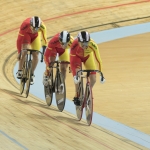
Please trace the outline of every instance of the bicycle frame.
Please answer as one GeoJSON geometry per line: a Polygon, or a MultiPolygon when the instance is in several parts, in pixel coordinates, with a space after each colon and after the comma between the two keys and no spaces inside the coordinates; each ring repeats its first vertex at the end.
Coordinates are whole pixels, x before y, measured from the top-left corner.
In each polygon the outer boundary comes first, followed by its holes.
{"type": "MultiPolygon", "coordinates": [[[[90,86],[90,79],[89,81],[90,72],[98,72],[102,77],[102,79],[103,77],[104,79],[103,74],[101,71],[97,70],[79,70],[78,72],[77,70],[76,77],[77,79],[79,76],[80,71],[81,73],[81,76],[80,74],[81,78],[86,78],[86,87],[89,86],[90,86]],[[87,73],[86,77],[85,75],[82,75],[83,72],[87,72],[87,73]]],[[[86,94],[86,90],[85,88],[85,92],[86,94]]],[[[93,94],[92,97],[93,99],[93,94]]],[[[92,90],[91,89],[91,91],[92,91],[92,90]]],[[[91,94],[92,94],[92,93],[91,92],[91,94]]],[[[85,96],[84,95],[84,97],[85,97],[85,96]]]]}
{"type": "Polygon", "coordinates": [[[31,49],[27,49],[22,51],[27,51],[27,53],[25,57],[24,67],[25,71],[24,73],[23,71],[23,78],[21,79],[20,88],[20,93],[22,94],[24,90],[25,82],[26,84],[26,97],[27,99],[30,87],[30,81],[32,73],[32,60],[31,56],[33,52],[39,52],[43,55],[40,51],[31,49]]]}
{"type": "MultiPolygon", "coordinates": [[[[60,67],[59,69],[61,61],[53,61],[55,62],[51,62],[51,65],[50,63],[49,68],[51,68],[52,69],[51,72],[53,76],[53,68],[56,68],[56,72],[55,79],[57,78],[58,80],[58,76],[60,72],[60,67]],[[56,65],[56,66],[53,65],[57,64],[56,65]]],[[[58,90],[58,81],[57,83],[57,92],[58,90]]],[[[68,64],[70,63],[68,62],[64,62],[68,64]]],[[[56,81],[54,81],[53,85],[54,85],[56,81]]]]}
{"type": "MultiPolygon", "coordinates": [[[[91,89],[90,93],[92,97],[93,100],[92,89],[90,85],[90,79],[89,81],[90,72],[87,72],[87,75],[83,77],[87,78],[86,79],[86,85],[84,97],[84,103],[82,107],[84,108],[84,106],[86,102],[86,98],[85,94],[87,93],[87,88],[89,85],[91,89]]],[[[89,94],[89,93],[88,92],[88,94],[89,94]]]]}
{"type": "MultiPolygon", "coordinates": [[[[53,92],[55,92],[55,94],[57,106],[59,110],[59,111],[63,111],[65,105],[66,97],[66,90],[65,83],[62,73],[60,71],[60,63],[62,62],[58,61],[53,61],[55,62],[51,62],[49,66],[50,69],[49,78],[51,81],[51,86],[49,86],[49,97],[51,97],[51,100],[50,98],[48,99],[47,97],[46,101],[49,107],[51,105],[53,92]],[[54,74],[53,72],[53,68],[57,68],[56,69],[55,79],[53,79],[54,74]]],[[[47,94],[46,92],[45,96],[47,94]]]]}
{"type": "MultiPolygon", "coordinates": [[[[104,78],[102,72],[101,72],[98,70],[79,70],[76,75],[77,79],[79,76],[80,71],[81,73],[81,75],[80,76],[82,81],[82,78],[86,78],[86,86],[84,94],[83,101],[81,101],[81,106],[76,106],[76,111],[78,120],[81,120],[83,111],[83,107],[84,109],[85,107],[86,115],[87,124],[90,125],[92,121],[93,111],[93,98],[92,89],[90,85],[90,81],[89,76],[90,76],[90,72],[97,72],[101,74],[102,78],[104,78]],[[87,72],[86,76],[82,75],[82,72],[87,72]]],[[[80,85],[82,89],[82,87],[84,85],[80,85]]],[[[79,84],[83,84],[83,80],[82,83],[79,84]]],[[[79,92],[81,92],[80,90],[79,92]]]]}
{"type": "MultiPolygon", "coordinates": [[[[52,62],[49,66],[51,69],[52,69],[50,75],[52,75],[52,79],[53,77],[53,68],[56,68],[56,72],[55,79],[57,78],[58,80],[59,67],[59,63],[61,62],[57,61],[52,62]],[[55,65],[56,63],[56,66],[51,66],[54,65],[55,65]]],[[[56,81],[53,81],[52,84],[52,86],[53,88],[56,81]]],[[[57,83],[57,91],[58,89],[58,81],[57,83]]]]}
{"type": "MultiPolygon", "coordinates": [[[[59,68],[59,63],[61,62],[58,61],[53,62],[56,63],[56,64],[57,65],[52,68],[56,68],[56,72],[54,84],[56,81],[57,85],[56,88],[57,86],[57,93],[58,91],[58,75],[60,71],[59,68]],[[57,78],[57,82],[56,80],[57,78]]],[[[61,81],[60,80],[60,82],[61,82],[61,81]]],[[[55,88],[55,90],[56,90],[56,89],[55,88]]]]}
{"type": "Polygon", "coordinates": [[[27,51],[26,58],[26,60],[24,61],[28,62],[26,65],[27,68],[27,64],[31,61],[33,60],[31,59],[32,53],[37,52],[41,53],[42,56],[44,54],[38,50],[29,49],[26,49],[22,51],[27,51]]]}

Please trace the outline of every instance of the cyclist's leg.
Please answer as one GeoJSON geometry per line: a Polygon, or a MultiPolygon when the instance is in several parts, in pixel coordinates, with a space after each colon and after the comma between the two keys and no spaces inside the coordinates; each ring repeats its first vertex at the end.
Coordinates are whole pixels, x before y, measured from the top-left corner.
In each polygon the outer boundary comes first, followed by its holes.
{"type": "MultiPolygon", "coordinates": [[[[20,55],[18,70],[22,70],[22,65],[23,67],[24,60],[26,53],[27,52],[23,51],[21,52],[22,48],[23,49],[26,49],[28,47],[28,43],[25,43],[24,40],[26,37],[19,35],[18,36],[17,42],[18,56],[17,57],[19,57],[19,55],[20,55]],[[22,55],[19,54],[22,53],[20,54],[22,55]]],[[[25,36],[27,36],[26,34],[25,36]]]]}
{"type": "Polygon", "coordinates": [[[60,65],[60,69],[64,78],[65,81],[66,78],[66,73],[68,66],[68,64],[64,62],[63,61],[60,65]]]}
{"type": "MultiPolygon", "coordinates": [[[[31,34],[31,48],[35,50],[39,50],[40,52],[41,44],[41,40],[40,33],[36,33],[38,34],[33,35],[35,34],[31,34]]],[[[32,73],[34,76],[34,72],[37,66],[38,62],[38,54],[40,53],[37,52],[33,52],[35,53],[32,53],[33,58],[32,63],[32,73]]]]}
{"type": "MultiPolygon", "coordinates": [[[[25,57],[27,53],[27,51],[22,51],[21,54],[21,58],[19,60],[19,65],[17,74],[17,78],[20,79],[22,78],[23,71],[22,70],[25,59],[25,57]]],[[[24,43],[23,46],[24,47],[26,47],[24,43]]]]}
{"type": "Polygon", "coordinates": [[[55,65],[54,64],[53,62],[56,60],[56,56],[50,56],[49,60],[50,59],[51,66],[55,65]]]}
{"type": "MultiPolygon", "coordinates": [[[[89,57],[84,63],[86,71],[87,70],[96,70],[96,66],[94,60],[94,58],[92,54],[91,53],[89,57]]],[[[91,87],[93,87],[96,81],[96,72],[91,72],[89,78],[90,76],[90,83],[91,87]]]]}
{"type": "Polygon", "coordinates": [[[50,56],[49,58],[49,62],[47,66],[46,64],[46,69],[44,73],[46,75],[50,75],[51,73],[52,68],[49,68],[49,64],[51,67],[55,64],[51,62],[53,62],[57,59],[56,58],[55,56],[50,56]]]}
{"type": "Polygon", "coordinates": [[[32,63],[32,73],[34,76],[34,72],[37,66],[38,62],[38,54],[40,53],[37,52],[33,52],[35,53],[32,53],[33,58],[32,63]]]}
{"type": "MultiPolygon", "coordinates": [[[[49,56],[49,61],[44,63],[46,63],[45,73],[44,71],[43,76],[43,85],[46,86],[48,85],[48,81],[49,77],[51,74],[51,72],[52,68],[49,68],[49,66],[50,62],[54,62],[56,58],[55,56],[53,57],[54,56],[50,57],[49,56]]],[[[53,64],[52,65],[53,67],[53,64]]]]}
{"type": "Polygon", "coordinates": [[[22,73],[22,69],[26,54],[27,54],[27,51],[23,51],[21,52],[22,49],[27,49],[29,47],[29,43],[24,41],[28,41],[24,39],[28,39],[28,36],[27,38],[28,35],[23,35],[25,36],[18,35],[17,44],[18,54],[17,58],[18,58],[20,54],[19,63],[17,75],[17,78],[21,78],[22,73]]]}
{"type": "Polygon", "coordinates": [[[22,45],[23,35],[19,34],[18,35],[16,44],[17,48],[17,60],[19,61],[21,57],[21,51],[22,45]]]}
{"type": "Polygon", "coordinates": [[[50,63],[55,61],[57,54],[57,52],[55,48],[53,48],[47,47],[45,52],[44,55],[44,61],[46,65],[45,68],[46,66],[45,71],[45,75],[48,75],[46,74],[50,72],[50,70],[48,70],[50,63]]]}
{"type": "MultiPolygon", "coordinates": [[[[19,61],[19,66],[18,70],[22,70],[23,62],[24,64],[25,57],[27,53],[27,51],[22,51],[21,53],[21,57],[19,61]]],[[[26,48],[30,45],[26,44],[22,44],[22,49],[28,49],[26,48]]]]}
{"type": "MultiPolygon", "coordinates": [[[[81,65],[82,63],[80,58],[76,56],[70,56],[70,64],[73,76],[75,76],[77,72],[77,71],[81,70],[81,65]]],[[[75,93],[74,100],[73,100],[75,105],[79,105],[78,92],[78,84],[74,84],[75,86],[75,93]]]]}
{"type": "Polygon", "coordinates": [[[51,62],[53,62],[57,59],[56,58],[55,56],[51,56],[49,57],[49,61],[48,65],[46,65],[45,75],[49,75],[51,72],[52,68],[49,68],[49,64],[51,67],[55,64],[51,62]]]}
{"type": "Polygon", "coordinates": [[[90,85],[92,89],[93,87],[96,82],[96,72],[92,72],[89,77],[90,77],[90,85]]]}
{"type": "Polygon", "coordinates": [[[66,78],[66,73],[68,65],[68,64],[64,62],[69,62],[69,50],[67,49],[61,54],[59,54],[59,60],[63,62],[60,64],[60,69],[64,78],[65,81],[66,78]]]}
{"type": "MultiPolygon", "coordinates": [[[[23,42],[23,47],[22,48],[24,49],[31,48],[31,43],[35,40],[38,35],[36,32],[36,34],[26,33],[23,38],[22,44],[23,42]],[[27,44],[27,46],[24,45],[27,44]]],[[[31,82],[29,83],[34,84],[33,80],[34,76],[32,75],[30,82],[31,80],[31,82]]],[[[33,48],[33,47],[32,46],[32,48],[33,48]]],[[[33,66],[33,65],[32,64],[32,66],[33,66]]]]}

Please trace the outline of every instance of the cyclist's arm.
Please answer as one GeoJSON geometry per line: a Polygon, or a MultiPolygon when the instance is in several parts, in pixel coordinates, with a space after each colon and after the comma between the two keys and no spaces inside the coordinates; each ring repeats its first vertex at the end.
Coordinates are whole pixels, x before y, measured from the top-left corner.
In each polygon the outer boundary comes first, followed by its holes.
{"type": "Polygon", "coordinates": [[[21,24],[19,32],[19,35],[24,36],[25,33],[29,32],[30,33],[31,32],[29,20],[31,19],[29,18],[28,18],[21,24]]]}
{"type": "Polygon", "coordinates": [[[95,58],[95,59],[97,63],[99,71],[102,71],[102,61],[100,56],[99,49],[96,43],[94,42],[92,42],[91,48],[94,54],[95,58]]]}
{"type": "Polygon", "coordinates": [[[42,36],[42,46],[47,46],[47,31],[46,27],[42,21],[42,24],[40,28],[40,29],[42,36]]]}
{"type": "Polygon", "coordinates": [[[50,59],[49,61],[50,55],[50,51],[49,47],[47,47],[44,55],[44,59],[46,66],[46,68],[49,67],[50,59]]]}
{"type": "MultiPolygon", "coordinates": [[[[18,33],[18,36],[16,44],[17,42],[17,50],[19,55],[20,55],[21,49],[21,45],[23,37],[23,36],[20,35],[20,33],[18,33]]],[[[19,58],[19,57],[18,56],[18,58],[19,58]]]]}
{"type": "Polygon", "coordinates": [[[20,27],[18,34],[17,43],[17,47],[18,53],[19,55],[21,51],[21,47],[20,44],[21,44],[25,34],[26,30],[28,26],[26,23],[27,22],[23,22],[20,27]]]}
{"type": "Polygon", "coordinates": [[[70,65],[73,76],[77,75],[76,74],[76,69],[79,68],[80,68],[80,64],[79,61],[78,63],[79,59],[76,55],[77,46],[77,42],[76,41],[72,43],[74,44],[71,45],[70,52],[70,65]]]}
{"type": "Polygon", "coordinates": [[[48,45],[44,54],[44,60],[47,68],[48,66],[49,68],[50,62],[51,64],[50,58],[52,57],[56,58],[57,54],[56,49],[55,47],[50,47],[50,42],[49,45],[48,45]]]}
{"type": "Polygon", "coordinates": [[[75,55],[71,55],[70,53],[70,66],[72,74],[74,77],[76,75],[76,71],[77,65],[75,62],[76,62],[76,56],[75,55]]]}

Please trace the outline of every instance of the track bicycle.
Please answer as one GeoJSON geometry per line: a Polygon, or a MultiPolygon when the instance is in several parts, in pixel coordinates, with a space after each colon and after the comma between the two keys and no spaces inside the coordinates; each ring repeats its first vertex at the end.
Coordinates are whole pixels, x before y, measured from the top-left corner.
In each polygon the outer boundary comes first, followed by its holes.
{"type": "MultiPolygon", "coordinates": [[[[44,84],[44,90],[46,102],[49,107],[52,104],[53,94],[55,91],[56,103],[59,110],[60,111],[62,112],[64,110],[66,99],[66,88],[64,78],[61,72],[60,71],[59,64],[60,66],[61,61],[54,61],[53,63],[52,61],[49,67],[51,69],[51,73],[48,76],[48,84],[46,87],[44,84]],[[56,73],[54,78],[54,73],[53,68],[56,68],[56,73]]],[[[69,63],[70,62],[66,63],[69,64],[69,63]]]]}
{"type": "Polygon", "coordinates": [[[104,78],[103,73],[98,70],[79,70],[76,75],[77,78],[80,77],[80,82],[79,82],[78,86],[78,90],[77,91],[78,95],[77,95],[80,101],[80,106],[76,106],[76,114],[79,121],[81,120],[83,112],[83,108],[85,108],[86,118],[87,123],[90,127],[92,121],[93,111],[93,100],[92,89],[90,85],[90,79],[89,81],[90,72],[96,72],[100,73],[102,81],[104,78]],[[83,83],[83,78],[86,78],[85,92],[84,90],[83,83]],[[84,72],[88,73],[84,76],[82,73],[84,72]],[[81,75],[79,76],[79,73],[81,73],[81,75]]]}
{"type": "Polygon", "coordinates": [[[27,98],[29,94],[30,87],[30,83],[32,74],[32,53],[37,52],[41,53],[42,56],[44,54],[42,53],[38,50],[28,49],[24,50],[28,52],[27,53],[25,57],[25,61],[24,62],[23,67],[22,71],[23,69],[23,74],[21,79],[20,80],[20,93],[21,95],[24,91],[25,87],[26,87],[25,93],[26,97],[27,98]]]}

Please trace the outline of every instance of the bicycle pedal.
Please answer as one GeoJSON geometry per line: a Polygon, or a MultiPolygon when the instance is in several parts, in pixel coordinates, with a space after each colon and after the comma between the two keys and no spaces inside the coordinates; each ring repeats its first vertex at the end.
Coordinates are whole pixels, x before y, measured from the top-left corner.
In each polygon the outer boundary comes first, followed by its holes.
{"type": "Polygon", "coordinates": [[[81,106],[81,105],[80,101],[73,100],[75,105],[77,106],[81,106]]]}

